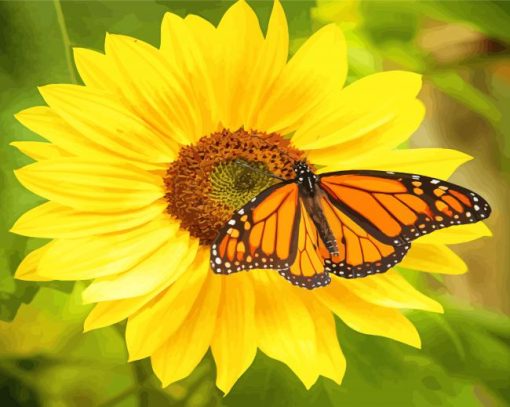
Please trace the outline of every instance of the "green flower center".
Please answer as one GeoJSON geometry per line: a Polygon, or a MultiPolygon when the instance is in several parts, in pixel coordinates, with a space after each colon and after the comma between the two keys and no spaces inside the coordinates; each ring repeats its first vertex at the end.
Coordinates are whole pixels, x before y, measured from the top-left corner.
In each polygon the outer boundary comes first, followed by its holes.
{"type": "Polygon", "coordinates": [[[265,174],[269,172],[263,163],[257,162],[251,163],[241,159],[222,163],[218,163],[210,174],[211,191],[209,195],[211,199],[227,205],[235,209],[242,206],[265,189],[274,184],[276,180],[265,174]],[[240,165],[242,163],[247,166],[240,165]]]}

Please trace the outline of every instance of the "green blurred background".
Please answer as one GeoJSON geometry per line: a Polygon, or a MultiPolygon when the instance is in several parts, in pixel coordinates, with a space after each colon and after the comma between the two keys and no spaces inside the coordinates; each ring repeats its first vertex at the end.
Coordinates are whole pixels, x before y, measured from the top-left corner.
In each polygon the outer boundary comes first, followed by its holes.
{"type": "MultiPolygon", "coordinates": [[[[325,406],[396,405],[495,406],[510,405],[509,237],[510,109],[510,2],[483,1],[302,1],[283,1],[288,18],[293,51],[317,28],[333,21],[345,31],[349,47],[350,81],[383,69],[405,69],[423,73],[425,84],[421,96],[427,107],[426,121],[408,144],[413,147],[443,147],[459,149],[475,157],[454,175],[453,181],[472,188],[487,198],[494,210],[488,222],[495,237],[453,247],[469,263],[469,274],[438,278],[408,272],[407,277],[446,306],[446,315],[408,313],[422,335],[423,349],[419,351],[383,338],[368,337],[349,330],[338,320],[338,333],[349,365],[342,387],[322,378],[308,393],[287,367],[260,354],[255,362],[226,398],[214,386],[214,364],[209,354],[189,378],[162,390],[146,361],[127,364],[122,325],[82,334],[82,323],[90,308],[80,304],[81,284],[59,283],[31,283],[14,280],[12,276],[22,257],[43,242],[10,234],[8,230],[19,215],[43,200],[21,188],[11,171],[31,161],[7,145],[12,141],[39,139],[15,121],[12,114],[43,102],[35,88],[41,84],[79,82],[72,60],[71,46],[102,50],[105,32],[133,35],[158,46],[159,26],[164,12],[199,14],[216,24],[232,1],[74,1],[0,2],[0,212],[0,406],[216,406],[269,406],[310,405],[325,406]]],[[[272,2],[251,1],[265,30],[272,2]]]]}

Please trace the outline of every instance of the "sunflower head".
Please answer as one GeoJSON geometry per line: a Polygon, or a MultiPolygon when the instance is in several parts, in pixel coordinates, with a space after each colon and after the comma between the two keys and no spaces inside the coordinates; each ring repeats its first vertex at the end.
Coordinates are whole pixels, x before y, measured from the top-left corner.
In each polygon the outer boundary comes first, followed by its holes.
{"type": "MultiPolygon", "coordinates": [[[[346,364],[336,334],[334,315],[359,332],[387,337],[419,348],[420,340],[416,329],[399,309],[417,309],[442,312],[441,305],[417,291],[395,271],[355,281],[333,278],[329,286],[308,292],[290,285],[273,270],[258,270],[226,276],[215,275],[209,267],[209,244],[234,210],[274,182],[268,174],[285,179],[294,178],[293,164],[300,160],[328,171],[359,168],[412,172],[445,179],[469,157],[456,151],[437,149],[398,150],[420,124],[425,110],[416,97],[421,87],[420,75],[401,71],[376,73],[344,87],[347,69],[346,45],[340,29],[332,24],[320,29],[288,60],[289,39],[285,14],[279,1],[275,1],[266,34],[262,32],[256,14],[245,1],[238,1],[228,9],[217,27],[198,16],[181,17],[168,12],[163,19],[160,48],[122,35],[107,35],[104,53],[76,48],[75,61],[84,85],[50,85],[39,88],[47,105],[21,111],[16,118],[48,142],[17,142],[15,146],[37,161],[16,171],[16,176],[24,186],[48,201],[24,214],[11,229],[15,233],[52,240],[28,255],[18,267],[16,278],[31,280],[92,280],[82,294],[84,301],[97,304],[84,324],[87,331],[127,320],[126,341],[131,361],[150,357],[154,371],[165,386],[189,375],[210,348],[217,366],[217,386],[227,393],[252,362],[258,350],[290,367],[309,389],[321,374],[340,384],[346,364]]],[[[490,234],[481,223],[439,232],[415,242],[404,260],[406,268],[454,274],[466,271],[466,265],[444,245],[490,234]]]]}
{"type": "Polygon", "coordinates": [[[274,132],[269,134],[258,131],[248,131],[241,128],[236,131],[223,130],[201,138],[196,144],[182,147],[176,160],[170,164],[165,177],[166,197],[168,204],[168,213],[181,222],[181,227],[189,231],[192,236],[198,238],[202,244],[210,244],[214,239],[218,231],[228,220],[234,211],[242,206],[276,181],[272,176],[288,179],[293,177],[293,163],[304,158],[304,153],[291,146],[289,141],[274,132]]]}

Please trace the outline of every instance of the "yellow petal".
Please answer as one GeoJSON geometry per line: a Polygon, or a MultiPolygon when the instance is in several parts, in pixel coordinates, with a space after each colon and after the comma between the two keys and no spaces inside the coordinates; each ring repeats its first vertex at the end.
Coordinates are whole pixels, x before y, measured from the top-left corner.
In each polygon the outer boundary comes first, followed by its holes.
{"type": "Polygon", "coordinates": [[[410,250],[399,265],[405,268],[414,269],[427,272],[447,274],[462,274],[467,272],[467,266],[461,258],[446,246],[442,245],[432,244],[413,243],[410,250]]]}
{"type": "Polygon", "coordinates": [[[113,300],[143,295],[159,287],[165,287],[177,280],[193,260],[198,248],[198,241],[194,239],[191,243],[188,234],[178,234],[132,268],[122,274],[98,278],[83,291],[82,298],[85,303],[113,300]],[[169,265],[169,259],[173,260],[169,265]]]}
{"type": "Polygon", "coordinates": [[[211,344],[211,350],[217,366],[216,386],[226,394],[230,391],[233,385],[252,363],[255,357],[257,349],[257,341],[255,328],[254,313],[255,300],[252,281],[244,274],[237,274],[230,276],[221,276],[223,283],[222,295],[215,329],[211,344]]]}
{"type": "Polygon", "coordinates": [[[161,30],[161,53],[172,66],[183,74],[181,80],[191,84],[189,92],[193,93],[196,103],[197,113],[201,120],[196,120],[193,129],[194,133],[187,134],[195,140],[216,130],[218,123],[218,108],[214,86],[215,75],[211,71],[216,68],[216,60],[213,60],[217,46],[215,28],[209,23],[197,16],[189,16],[185,19],[171,13],[166,13],[163,20],[161,30]],[[207,43],[203,44],[204,39],[207,43]]]}
{"type": "Polygon", "coordinates": [[[354,139],[358,139],[388,126],[399,114],[406,105],[415,99],[421,87],[421,76],[413,73],[401,71],[388,71],[368,76],[353,83],[334,96],[327,99],[314,110],[296,132],[292,138],[293,144],[302,149],[319,149],[338,145],[354,139]]]}
{"type": "Polygon", "coordinates": [[[111,159],[114,155],[92,141],[84,137],[70,126],[50,108],[45,106],[40,106],[27,109],[20,112],[15,115],[16,119],[22,123],[23,125],[65,151],[69,152],[73,155],[82,156],[87,155],[100,158],[103,157],[111,159]]]}
{"type": "Polygon", "coordinates": [[[252,274],[255,290],[255,317],[259,347],[265,354],[288,365],[300,379],[308,389],[317,381],[319,372],[316,363],[316,352],[317,346],[316,342],[315,325],[306,305],[295,291],[295,288],[273,271],[255,270],[252,274]]]}
{"type": "Polygon", "coordinates": [[[208,273],[206,282],[191,312],[181,326],[151,357],[152,366],[156,374],[161,381],[164,387],[189,375],[199,363],[208,349],[213,333],[217,318],[217,312],[221,291],[221,279],[212,273],[208,273]]]}
{"type": "Polygon", "coordinates": [[[19,218],[11,229],[11,232],[26,236],[48,238],[68,239],[115,232],[133,228],[149,222],[160,215],[166,208],[166,203],[162,201],[157,201],[152,204],[130,211],[114,213],[81,212],[52,202],[47,202],[28,211],[19,218]]]}
{"type": "Polygon", "coordinates": [[[217,30],[220,49],[219,62],[221,68],[218,72],[219,79],[217,83],[216,90],[220,106],[220,119],[224,127],[235,131],[244,124],[249,97],[251,89],[251,74],[260,56],[263,39],[257,16],[244,0],[241,0],[233,4],[222,17],[217,30]]]}
{"type": "Polygon", "coordinates": [[[101,302],[95,305],[94,307],[87,317],[84,323],[84,332],[112,325],[126,319],[137,311],[158,294],[152,292],[142,296],[117,300],[101,302]]]}
{"type": "MultiPolygon", "coordinates": [[[[209,271],[209,250],[202,250],[208,257],[198,254],[193,264],[189,267],[187,272],[168,288],[160,287],[142,296],[131,298],[101,302],[97,304],[85,320],[84,327],[85,332],[114,324],[130,317],[126,329],[126,341],[129,351],[131,343],[130,339],[135,333],[144,339],[153,334],[163,343],[166,337],[157,335],[156,331],[163,328],[170,334],[174,332],[169,328],[169,324],[174,324],[176,330],[190,309],[187,308],[178,323],[176,323],[177,317],[184,307],[175,300],[165,311],[170,314],[165,320],[166,324],[161,324],[161,319],[141,318],[140,324],[133,324],[134,317],[138,321],[140,316],[146,311],[153,309],[155,303],[159,303],[161,297],[167,298],[168,294],[159,294],[163,291],[179,292],[180,300],[187,300],[192,305],[206,276],[202,270],[209,271]],[[200,280],[199,286],[193,285],[193,290],[189,289],[190,281],[185,277],[189,275],[195,281],[200,280]],[[138,312],[142,307],[151,302],[143,311],[138,312]],[[187,284],[181,292],[179,287],[183,287],[184,280],[187,284]],[[202,269],[197,269],[198,265],[202,269]]],[[[139,358],[149,356],[152,351],[139,358]]],[[[130,356],[130,360],[139,359],[130,356]]]]}
{"type": "Polygon", "coordinates": [[[472,159],[472,157],[459,151],[455,150],[436,148],[425,148],[421,149],[407,149],[387,151],[383,153],[379,152],[374,154],[355,157],[351,160],[347,161],[339,161],[328,165],[320,170],[321,173],[342,170],[361,169],[365,169],[411,173],[418,174],[441,179],[448,179],[459,166],[472,159]]]}
{"type": "Polygon", "coordinates": [[[288,46],[289,40],[287,23],[284,11],[279,0],[275,0],[268,26],[266,37],[260,50],[260,53],[256,62],[252,67],[249,78],[245,78],[249,88],[247,93],[249,96],[246,100],[246,108],[244,126],[248,129],[256,127],[256,121],[259,113],[263,107],[275,82],[286,65],[288,54],[288,46]]]}
{"type": "Polygon", "coordinates": [[[418,291],[410,284],[397,272],[391,270],[384,274],[376,275],[367,278],[348,280],[336,280],[347,289],[354,293],[358,297],[368,302],[385,307],[415,309],[443,313],[442,305],[418,291]]]}
{"type": "Polygon", "coordinates": [[[15,278],[20,280],[31,281],[49,281],[50,279],[43,276],[38,273],[38,268],[41,258],[47,251],[52,244],[51,242],[39,248],[34,250],[25,257],[19,265],[15,273],[15,278]]]}
{"type": "Polygon", "coordinates": [[[315,107],[332,93],[339,92],[344,83],[347,70],[346,45],[343,35],[338,27],[332,24],[322,28],[308,39],[288,63],[270,91],[260,111],[254,127],[260,130],[285,134],[296,129],[303,122],[303,118],[315,107]]]}
{"type": "Polygon", "coordinates": [[[116,80],[118,77],[118,73],[112,61],[105,55],[98,52],[82,48],[73,48],[74,60],[79,74],[84,83],[89,87],[108,90],[114,92],[118,91],[116,84],[116,80]]]}
{"type": "Polygon", "coordinates": [[[106,55],[111,58],[119,74],[118,82],[124,101],[138,117],[142,117],[150,129],[153,137],[162,140],[170,140],[182,144],[188,144],[194,141],[194,136],[197,132],[196,126],[202,124],[197,109],[198,103],[194,98],[191,84],[186,81],[185,77],[179,78],[180,71],[165,61],[162,54],[155,48],[148,44],[137,39],[125,36],[108,34],[105,43],[106,55]]]}
{"type": "Polygon", "coordinates": [[[143,162],[166,163],[174,160],[178,147],[170,138],[157,133],[140,118],[133,113],[109,93],[101,90],[75,85],[48,85],[38,89],[43,97],[52,109],[73,128],[84,136],[93,140],[108,150],[132,160],[143,162]]]}
{"type": "MultiPolygon", "coordinates": [[[[202,94],[204,98],[208,97],[208,102],[198,102],[201,104],[200,109],[210,109],[211,123],[211,128],[207,128],[207,123],[204,119],[202,130],[203,128],[203,134],[208,134],[221,130],[219,119],[220,109],[218,99],[221,95],[217,90],[219,82],[219,75],[221,68],[219,63],[220,47],[216,28],[208,21],[196,15],[187,15],[184,21],[194,38],[195,43],[202,56],[206,69],[203,79],[208,81],[207,89],[202,90],[202,94]]],[[[203,117],[207,116],[202,113],[203,117]]],[[[162,53],[166,52],[162,49],[162,53]]]]}
{"type": "Polygon", "coordinates": [[[343,161],[352,161],[353,157],[357,157],[361,161],[364,155],[377,153],[381,154],[396,147],[403,142],[407,140],[410,136],[418,127],[424,117],[425,109],[422,103],[417,100],[410,100],[406,105],[402,107],[396,117],[385,125],[373,130],[362,136],[331,147],[308,151],[307,154],[312,163],[331,166],[343,161]]]}
{"type": "Polygon", "coordinates": [[[143,207],[156,201],[164,195],[164,189],[162,179],[136,167],[125,164],[101,163],[76,159],[59,159],[57,160],[47,160],[32,164],[15,171],[17,177],[21,184],[33,192],[45,198],[75,209],[85,211],[114,212],[130,210],[143,207]]]}
{"type": "Polygon", "coordinates": [[[444,229],[438,230],[431,234],[425,235],[417,239],[417,243],[424,244],[456,244],[471,241],[483,237],[488,237],[492,236],[492,233],[488,227],[482,222],[472,223],[474,224],[460,225],[455,225],[444,229]]]}
{"type": "Polygon", "coordinates": [[[338,283],[336,279],[333,279],[330,285],[316,290],[314,292],[318,299],[333,312],[341,318],[348,326],[357,331],[365,334],[381,336],[396,340],[418,348],[422,347],[421,346],[419,335],[413,324],[398,311],[394,309],[379,306],[365,301],[355,295],[343,285],[338,283]]]}
{"type": "Polygon", "coordinates": [[[90,279],[124,272],[134,267],[145,259],[150,256],[175,235],[178,229],[178,224],[165,215],[141,227],[131,229],[125,232],[101,236],[91,236],[79,239],[55,240],[50,248],[42,258],[39,267],[39,273],[49,278],[61,280],[73,280],[90,279]]]}
{"type": "Polygon", "coordinates": [[[27,141],[23,142],[11,142],[10,145],[15,147],[24,154],[29,157],[37,161],[51,159],[59,158],[68,156],[70,155],[54,144],[42,142],[36,142],[27,141]]]}
{"type": "Polygon", "coordinates": [[[329,378],[339,384],[341,384],[346,368],[346,361],[339,344],[336,331],[336,327],[334,318],[330,310],[325,306],[314,298],[313,293],[306,293],[307,298],[306,303],[315,325],[316,330],[317,348],[316,350],[317,356],[316,362],[321,375],[329,378]]]}
{"type": "Polygon", "coordinates": [[[210,271],[209,264],[209,249],[200,248],[194,261],[183,273],[180,278],[146,306],[129,318],[126,330],[126,339],[130,360],[142,359],[149,356],[162,346],[165,341],[177,331],[191,311],[210,271]]]}

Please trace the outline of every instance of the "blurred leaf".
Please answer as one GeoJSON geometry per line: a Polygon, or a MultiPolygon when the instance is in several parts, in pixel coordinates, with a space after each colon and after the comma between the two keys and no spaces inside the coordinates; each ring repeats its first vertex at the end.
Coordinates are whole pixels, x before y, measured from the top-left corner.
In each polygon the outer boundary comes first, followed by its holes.
{"type": "Polygon", "coordinates": [[[506,402],[510,402],[510,391],[508,387],[508,372],[510,364],[510,321],[508,317],[480,310],[463,310],[449,307],[445,313],[444,318],[423,314],[416,314],[413,318],[422,329],[422,338],[425,345],[423,351],[427,354],[437,363],[441,364],[453,375],[470,381],[475,385],[481,386],[500,399],[506,402]],[[444,336],[441,332],[448,331],[452,334],[444,336]],[[456,348],[456,352],[452,352],[452,346],[456,348]],[[452,343],[452,335],[456,336],[452,343]]]}
{"type": "Polygon", "coordinates": [[[473,26],[490,37],[503,40],[510,41],[510,31],[508,27],[510,19],[510,3],[506,1],[497,1],[489,0],[479,1],[459,0],[455,1],[433,0],[420,0],[420,9],[425,13],[436,19],[444,21],[457,22],[473,26]]]}
{"type": "MultiPolygon", "coordinates": [[[[31,305],[22,305],[16,317],[11,323],[0,322],[0,386],[5,382],[14,393],[18,387],[23,394],[28,395],[27,401],[35,405],[35,400],[46,406],[77,406],[97,405],[131,388],[140,389],[134,371],[136,365],[126,363],[127,355],[123,338],[115,328],[108,328],[83,334],[83,320],[90,307],[81,304],[81,292],[84,285],[78,285],[71,296],[57,291],[44,288],[39,291],[31,305]]],[[[122,406],[138,406],[138,392],[134,391],[122,398],[122,406]]],[[[24,398],[15,394],[16,399],[24,398]]]]}
{"type": "Polygon", "coordinates": [[[348,73],[349,77],[349,83],[368,75],[375,73],[382,70],[382,60],[377,54],[368,50],[364,44],[364,40],[356,35],[357,34],[353,33],[347,37],[349,48],[348,46],[349,69],[348,73]]]}
{"type": "Polygon", "coordinates": [[[334,0],[317,0],[316,5],[311,10],[312,19],[319,23],[319,26],[332,22],[335,22],[340,25],[343,31],[353,31],[362,21],[362,17],[359,8],[360,0],[346,0],[342,1],[334,0]]]}
{"type": "Polygon", "coordinates": [[[0,320],[11,320],[20,304],[30,302],[37,290],[40,284],[13,280],[12,276],[19,263],[27,252],[27,247],[41,245],[35,239],[31,240],[8,232],[13,223],[23,212],[39,203],[43,200],[24,189],[14,177],[13,170],[31,161],[8,145],[13,140],[36,140],[40,138],[24,128],[14,119],[13,115],[24,108],[42,104],[42,100],[37,91],[36,86],[53,82],[68,82],[70,77],[66,61],[61,32],[53,3],[39,2],[1,2],[0,7],[0,88],[0,153],[2,157],[0,164],[0,186],[2,193],[0,204],[0,239],[3,251],[0,261],[0,278],[2,287],[10,287],[8,293],[0,288],[0,320]]]}
{"type": "Polygon", "coordinates": [[[0,400],[4,406],[31,407],[35,407],[39,405],[39,398],[37,392],[34,390],[31,382],[27,380],[22,369],[21,369],[13,363],[2,363],[0,360],[0,400]]]}
{"type": "Polygon", "coordinates": [[[21,304],[25,303],[26,304],[31,301],[38,290],[39,289],[36,283],[30,283],[22,281],[16,281],[9,275],[5,275],[1,278],[10,279],[15,286],[15,290],[12,294],[6,293],[0,293],[0,321],[11,321],[15,316],[17,311],[21,304]]]}
{"type": "Polygon", "coordinates": [[[510,67],[508,66],[502,72],[495,76],[490,84],[491,88],[491,92],[495,97],[497,106],[501,114],[501,121],[498,130],[498,137],[500,156],[500,166],[505,172],[510,172],[510,104],[507,102],[510,94],[510,67]]]}
{"type": "Polygon", "coordinates": [[[413,40],[417,32],[421,15],[415,6],[414,2],[408,1],[364,1],[360,3],[360,10],[363,16],[363,29],[367,32],[368,36],[374,44],[382,45],[390,43],[398,43],[409,42],[413,40]]]}
{"type": "Polygon", "coordinates": [[[452,71],[442,71],[429,74],[426,78],[436,85],[439,89],[460,103],[489,120],[492,124],[496,124],[500,120],[501,115],[497,107],[491,98],[462,78],[462,76],[456,72],[452,71]]]}

